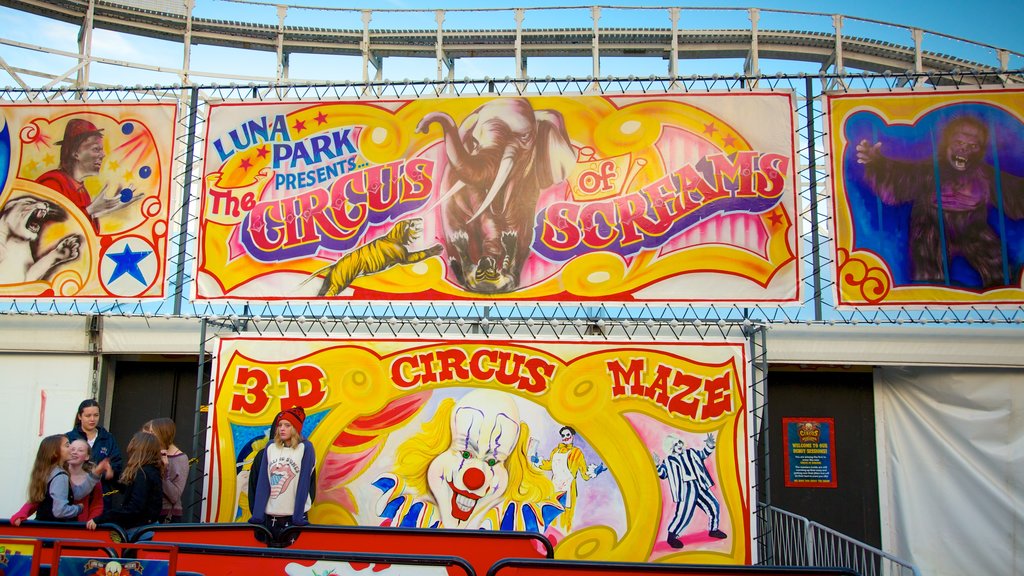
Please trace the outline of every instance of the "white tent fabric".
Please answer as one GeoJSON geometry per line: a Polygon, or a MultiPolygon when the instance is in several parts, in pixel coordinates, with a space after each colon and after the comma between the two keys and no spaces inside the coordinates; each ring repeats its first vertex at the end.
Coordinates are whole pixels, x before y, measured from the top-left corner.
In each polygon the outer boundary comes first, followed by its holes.
{"type": "Polygon", "coordinates": [[[93,359],[89,355],[34,354],[0,355],[0,391],[4,407],[4,441],[0,446],[0,469],[4,470],[0,493],[0,517],[7,518],[21,507],[27,496],[28,479],[40,441],[44,436],[65,433],[72,428],[78,404],[92,395],[90,389],[93,359]]]}
{"type": "Polygon", "coordinates": [[[875,379],[876,422],[883,549],[916,564],[924,576],[997,575],[1024,574],[1024,370],[976,369],[926,367],[876,368],[875,379]]]}

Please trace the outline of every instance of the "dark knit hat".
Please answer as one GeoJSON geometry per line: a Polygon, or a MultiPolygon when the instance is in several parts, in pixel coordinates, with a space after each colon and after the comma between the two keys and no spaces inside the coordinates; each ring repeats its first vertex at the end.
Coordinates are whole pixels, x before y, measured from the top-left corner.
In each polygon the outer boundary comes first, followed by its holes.
{"type": "Polygon", "coordinates": [[[276,416],[273,423],[273,427],[275,431],[280,420],[284,419],[289,421],[298,433],[301,433],[303,424],[305,417],[305,410],[301,407],[293,407],[282,411],[276,416]]]}

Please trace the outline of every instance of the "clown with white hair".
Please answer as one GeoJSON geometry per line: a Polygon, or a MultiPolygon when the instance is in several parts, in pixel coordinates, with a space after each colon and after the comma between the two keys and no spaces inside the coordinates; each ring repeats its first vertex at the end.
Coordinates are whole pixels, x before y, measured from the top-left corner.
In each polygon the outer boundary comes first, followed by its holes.
{"type": "Polygon", "coordinates": [[[529,426],[521,418],[514,398],[509,393],[486,389],[475,389],[456,402],[450,398],[442,401],[432,417],[424,423],[421,432],[407,439],[396,451],[394,473],[382,475],[372,484],[382,492],[377,511],[381,525],[411,527],[518,530],[542,533],[564,510],[551,481],[528,461],[529,426]]]}
{"type": "Polygon", "coordinates": [[[720,506],[711,489],[714,484],[704,462],[713,452],[716,444],[715,435],[708,434],[701,449],[687,448],[684,438],[670,433],[663,441],[663,447],[667,455],[664,462],[655,454],[655,463],[659,478],[668,480],[671,494],[675,507],[672,518],[668,525],[667,543],[672,547],[678,549],[684,547],[679,537],[684,529],[690,522],[698,506],[708,516],[708,537],[722,539],[728,536],[719,529],[720,506]]]}

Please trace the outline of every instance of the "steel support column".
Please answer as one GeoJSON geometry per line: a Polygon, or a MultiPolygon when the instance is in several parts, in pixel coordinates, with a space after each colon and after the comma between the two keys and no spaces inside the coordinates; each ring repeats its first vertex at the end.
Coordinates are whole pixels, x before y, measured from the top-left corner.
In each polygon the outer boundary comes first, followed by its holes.
{"type": "Polygon", "coordinates": [[[748,14],[751,24],[751,45],[749,53],[745,63],[745,71],[748,76],[752,76],[755,78],[750,81],[750,87],[757,87],[757,78],[760,74],[759,61],[758,26],[760,10],[756,8],[752,8],[748,10],[748,14]]]}
{"type": "Polygon", "coordinates": [[[80,55],[77,73],[76,87],[81,90],[89,88],[89,61],[91,57],[91,44],[94,14],[95,8],[95,0],[89,0],[88,6],[79,35],[79,51],[80,55]]]}
{"type": "Polygon", "coordinates": [[[678,29],[678,25],[680,9],[674,7],[669,9],[669,15],[671,23],[671,38],[669,58],[669,68],[668,73],[670,78],[674,81],[679,76],[678,67],[678,52],[679,48],[678,29]]]}
{"type": "Polygon", "coordinates": [[[183,71],[179,76],[181,80],[182,85],[188,85],[190,82],[190,66],[191,44],[193,20],[193,13],[195,5],[195,0],[184,0],[186,12],[186,21],[185,30],[183,38],[183,63],[182,67],[183,71]]]}

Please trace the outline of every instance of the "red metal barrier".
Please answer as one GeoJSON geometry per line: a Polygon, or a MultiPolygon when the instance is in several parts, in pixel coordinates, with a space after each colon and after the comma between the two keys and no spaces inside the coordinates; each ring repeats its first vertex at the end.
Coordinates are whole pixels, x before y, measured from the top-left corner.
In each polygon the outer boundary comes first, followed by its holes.
{"type": "Polygon", "coordinates": [[[587,562],[550,560],[529,560],[509,559],[498,562],[487,572],[487,576],[628,576],[649,574],[655,575],[702,576],[859,576],[856,572],[842,568],[817,568],[797,567],[665,564],[643,563],[587,562]]]}
{"type": "MultiPolygon", "coordinates": [[[[365,570],[367,574],[395,574],[425,576],[477,576],[470,565],[460,558],[449,556],[393,554],[364,554],[319,550],[315,551],[278,548],[264,548],[178,544],[176,557],[178,570],[199,573],[205,576],[247,576],[282,575],[295,573],[312,574],[348,573],[365,570]]],[[[150,552],[140,552],[139,558],[151,558],[150,552]]],[[[169,543],[153,541],[152,545],[166,545],[169,543]]]]}
{"type": "Polygon", "coordinates": [[[456,556],[465,559],[478,574],[485,574],[497,561],[508,558],[529,558],[536,559],[553,558],[552,546],[547,539],[537,533],[470,530],[374,527],[308,526],[300,528],[291,528],[285,531],[283,538],[287,538],[295,531],[299,532],[298,538],[289,548],[307,550],[340,550],[364,553],[383,553],[400,552],[404,554],[423,555],[435,554],[456,556]]]}
{"type": "Polygon", "coordinates": [[[265,547],[256,537],[256,533],[261,533],[266,541],[271,539],[270,531],[263,526],[243,523],[206,523],[180,524],[159,524],[143,527],[134,534],[133,540],[137,542],[149,539],[172,543],[252,547],[265,547]]]}
{"type": "Polygon", "coordinates": [[[110,574],[113,570],[114,574],[142,574],[176,576],[177,547],[173,546],[146,544],[118,544],[110,549],[85,543],[60,541],[55,544],[54,549],[55,562],[50,569],[51,576],[58,574],[110,574]]]}
{"type": "Polygon", "coordinates": [[[6,520],[0,520],[0,537],[7,538],[26,538],[38,540],[41,546],[39,557],[41,565],[49,565],[55,562],[54,544],[58,542],[74,542],[94,546],[98,548],[109,548],[114,545],[127,541],[125,534],[118,526],[106,524],[100,526],[94,531],[86,530],[84,523],[69,523],[25,521],[19,526],[13,526],[6,520]]]}
{"type": "MultiPolygon", "coordinates": [[[[465,530],[374,527],[351,527],[311,525],[287,529],[281,538],[285,539],[297,534],[297,540],[287,549],[313,551],[338,551],[374,554],[391,553],[453,556],[465,559],[478,574],[485,574],[496,561],[508,558],[527,558],[540,559],[553,557],[552,546],[546,538],[536,533],[465,530]]],[[[264,546],[255,539],[254,530],[266,530],[261,526],[246,524],[162,524],[148,527],[135,534],[137,541],[151,534],[153,541],[168,543],[214,544],[218,545],[260,547],[264,546]]]]}
{"type": "Polygon", "coordinates": [[[23,574],[27,576],[37,576],[40,566],[41,542],[35,539],[21,538],[10,538],[2,537],[0,541],[0,548],[2,552],[0,556],[0,574],[23,574]]]}
{"type": "Polygon", "coordinates": [[[92,531],[87,530],[84,523],[78,523],[25,521],[19,526],[14,526],[7,520],[0,520],[0,536],[5,537],[25,538],[72,539],[95,540],[115,544],[129,541],[125,533],[119,526],[112,524],[102,524],[92,531]]]}

